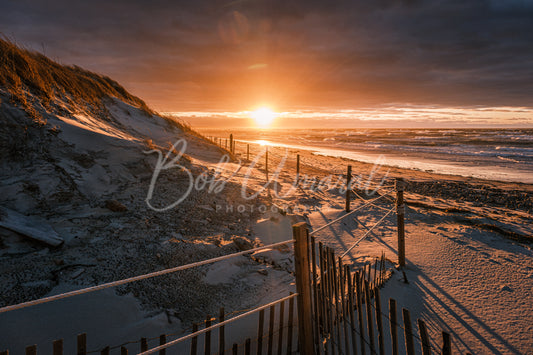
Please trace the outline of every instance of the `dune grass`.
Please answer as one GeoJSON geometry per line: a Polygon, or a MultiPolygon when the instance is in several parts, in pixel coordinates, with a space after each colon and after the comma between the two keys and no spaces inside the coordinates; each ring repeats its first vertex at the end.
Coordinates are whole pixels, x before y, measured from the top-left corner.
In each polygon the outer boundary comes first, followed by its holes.
{"type": "Polygon", "coordinates": [[[130,94],[120,85],[108,77],[81,68],[77,66],[65,66],[51,60],[40,53],[19,47],[11,41],[4,37],[0,37],[0,89],[6,90],[12,103],[21,106],[33,120],[41,124],[45,123],[39,110],[41,108],[52,113],[59,109],[55,103],[61,102],[71,108],[80,107],[94,113],[105,113],[104,98],[116,98],[141,109],[149,114],[154,112],[140,99],[130,94]]]}

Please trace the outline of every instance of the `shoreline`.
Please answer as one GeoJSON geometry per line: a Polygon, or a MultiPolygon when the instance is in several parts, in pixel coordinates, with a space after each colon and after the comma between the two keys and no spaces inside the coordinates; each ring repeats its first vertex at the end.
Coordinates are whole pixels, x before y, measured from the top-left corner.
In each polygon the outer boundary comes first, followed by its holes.
{"type": "MultiPolygon", "coordinates": [[[[311,150],[292,148],[288,148],[288,157],[281,171],[296,176],[296,155],[300,154],[300,164],[301,174],[314,175],[321,177],[329,175],[345,176],[347,166],[352,165],[352,175],[367,178],[372,175],[372,181],[378,182],[386,175],[387,184],[397,177],[404,178],[408,183],[406,193],[410,192],[432,197],[436,197],[463,202],[469,202],[479,207],[485,206],[509,209],[509,210],[525,212],[529,214],[533,213],[533,184],[520,182],[489,180],[473,177],[469,177],[395,167],[383,166],[376,167],[375,164],[353,160],[348,158],[317,155],[311,150]]],[[[285,151],[286,147],[269,146],[269,169],[271,173],[279,166],[285,151]]],[[[246,161],[246,146],[237,143],[236,158],[246,161]]],[[[250,158],[252,161],[263,148],[257,144],[250,144],[250,158]]],[[[264,168],[264,156],[258,160],[258,168],[264,168]]]]}

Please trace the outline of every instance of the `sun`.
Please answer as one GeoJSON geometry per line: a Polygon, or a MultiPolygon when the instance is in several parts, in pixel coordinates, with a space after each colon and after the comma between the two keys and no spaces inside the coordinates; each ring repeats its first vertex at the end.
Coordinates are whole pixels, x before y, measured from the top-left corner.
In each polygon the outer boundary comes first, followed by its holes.
{"type": "Polygon", "coordinates": [[[254,111],[252,111],[250,115],[252,119],[254,119],[257,126],[265,128],[271,125],[271,124],[274,120],[275,119],[277,114],[267,107],[262,107],[260,108],[259,108],[254,111]]]}

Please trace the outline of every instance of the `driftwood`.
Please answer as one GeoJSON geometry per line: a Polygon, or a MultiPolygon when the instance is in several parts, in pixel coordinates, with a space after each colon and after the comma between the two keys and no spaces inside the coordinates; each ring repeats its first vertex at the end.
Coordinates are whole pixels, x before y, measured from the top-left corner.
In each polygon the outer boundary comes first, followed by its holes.
{"type": "Polygon", "coordinates": [[[42,219],[23,215],[7,208],[0,206],[0,227],[16,232],[24,236],[47,244],[56,247],[62,245],[64,241],[51,226],[43,221],[42,219]]]}

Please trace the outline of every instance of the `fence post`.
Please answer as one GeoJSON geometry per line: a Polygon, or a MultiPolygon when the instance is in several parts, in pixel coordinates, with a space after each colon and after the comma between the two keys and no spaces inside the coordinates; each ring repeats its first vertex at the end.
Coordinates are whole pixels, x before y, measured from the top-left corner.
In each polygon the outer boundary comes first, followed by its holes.
{"type": "Polygon", "coordinates": [[[258,334],[257,339],[258,337],[257,354],[257,355],[261,355],[262,354],[263,342],[263,333],[264,317],[264,313],[265,313],[264,309],[260,311],[259,316],[258,334]]]}
{"type": "Polygon", "coordinates": [[[397,314],[396,301],[390,297],[389,302],[389,313],[390,327],[392,347],[392,354],[394,355],[398,355],[399,351],[398,342],[397,319],[397,314]]]}
{"type": "Polygon", "coordinates": [[[422,319],[418,319],[418,324],[419,332],[421,340],[422,354],[425,355],[431,355],[431,351],[429,339],[425,323],[422,319]]]}
{"type": "Polygon", "coordinates": [[[382,318],[381,301],[380,292],[378,287],[374,287],[374,295],[376,319],[378,338],[379,353],[380,355],[384,355],[385,351],[384,350],[384,344],[383,329],[382,318]]]}
{"type": "Polygon", "coordinates": [[[247,161],[249,161],[250,146],[251,145],[247,144],[247,161]]]}
{"type": "Polygon", "coordinates": [[[405,185],[405,181],[401,178],[396,178],[397,203],[397,222],[398,244],[398,254],[399,266],[401,267],[405,266],[405,243],[404,220],[405,213],[404,196],[403,196],[405,185]]]}
{"type": "MultiPolygon", "coordinates": [[[[206,355],[210,355],[211,353],[211,332],[210,330],[206,332],[205,331],[204,350],[204,354],[206,355]]],[[[205,328],[209,328],[211,325],[211,316],[207,314],[205,324],[205,328]]]]}
{"type": "Polygon", "coordinates": [[[148,349],[148,347],[147,338],[143,338],[145,337],[141,338],[141,342],[140,346],[141,352],[147,351],[148,349]]]}
{"type": "Polygon", "coordinates": [[[234,149],[233,149],[234,147],[233,134],[230,134],[230,153],[234,153],[234,149]]]}
{"type": "Polygon", "coordinates": [[[312,326],[313,324],[312,309],[312,302],[310,278],[309,261],[309,242],[308,229],[305,222],[301,222],[293,225],[294,250],[296,279],[296,286],[298,294],[298,303],[297,305],[298,317],[299,347],[301,354],[315,354],[312,326]]]}
{"type": "Polygon", "coordinates": [[[451,355],[451,345],[450,334],[446,332],[443,331],[442,334],[442,355],[451,355]]]}
{"type": "Polygon", "coordinates": [[[345,210],[346,212],[350,212],[350,205],[351,191],[350,184],[351,186],[352,170],[352,166],[350,165],[348,165],[347,169],[347,173],[346,192],[346,203],[345,210]]]}
{"type": "Polygon", "coordinates": [[[402,309],[404,328],[404,332],[406,351],[407,355],[414,355],[415,353],[414,347],[413,334],[411,322],[410,313],[407,309],[403,308],[402,309]]]}
{"type": "Polygon", "coordinates": [[[25,354],[28,355],[37,355],[37,346],[35,345],[30,345],[32,346],[27,346],[25,349],[25,354]]]}
{"type": "Polygon", "coordinates": [[[63,355],[64,348],[63,345],[63,339],[59,339],[54,341],[53,342],[53,355],[63,355]]]}
{"type": "Polygon", "coordinates": [[[299,180],[300,170],[300,155],[298,154],[297,153],[296,169],[296,178],[297,182],[299,180]]]}
{"type": "Polygon", "coordinates": [[[87,349],[87,337],[86,333],[82,333],[77,336],[77,355],[86,355],[87,349]]]}
{"type": "MultiPolygon", "coordinates": [[[[220,355],[224,355],[225,351],[225,330],[223,325],[219,329],[219,350],[218,354],[220,355]]],[[[221,307],[219,311],[219,322],[223,322],[225,318],[225,312],[224,307],[221,307]]]]}
{"type": "MultiPolygon", "coordinates": [[[[159,338],[159,342],[161,346],[162,345],[166,344],[166,336],[165,334],[161,334],[159,338]]],[[[164,349],[159,350],[159,355],[166,355],[166,348],[164,349]]]]}
{"type": "MultiPolygon", "coordinates": [[[[191,339],[191,344],[190,355],[197,355],[198,340],[197,336],[196,336],[191,339]]],[[[198,331],[198,325],[197,323],[193,323],[192,328],[192,333],[194,333],[198,331]]]]}
{"type": "Polygon", "coordinates": [[[268,164],[268,146],[266,146],[265,163],[265,167],[266,177],[267,183],[269,179],[268,164]]]}

